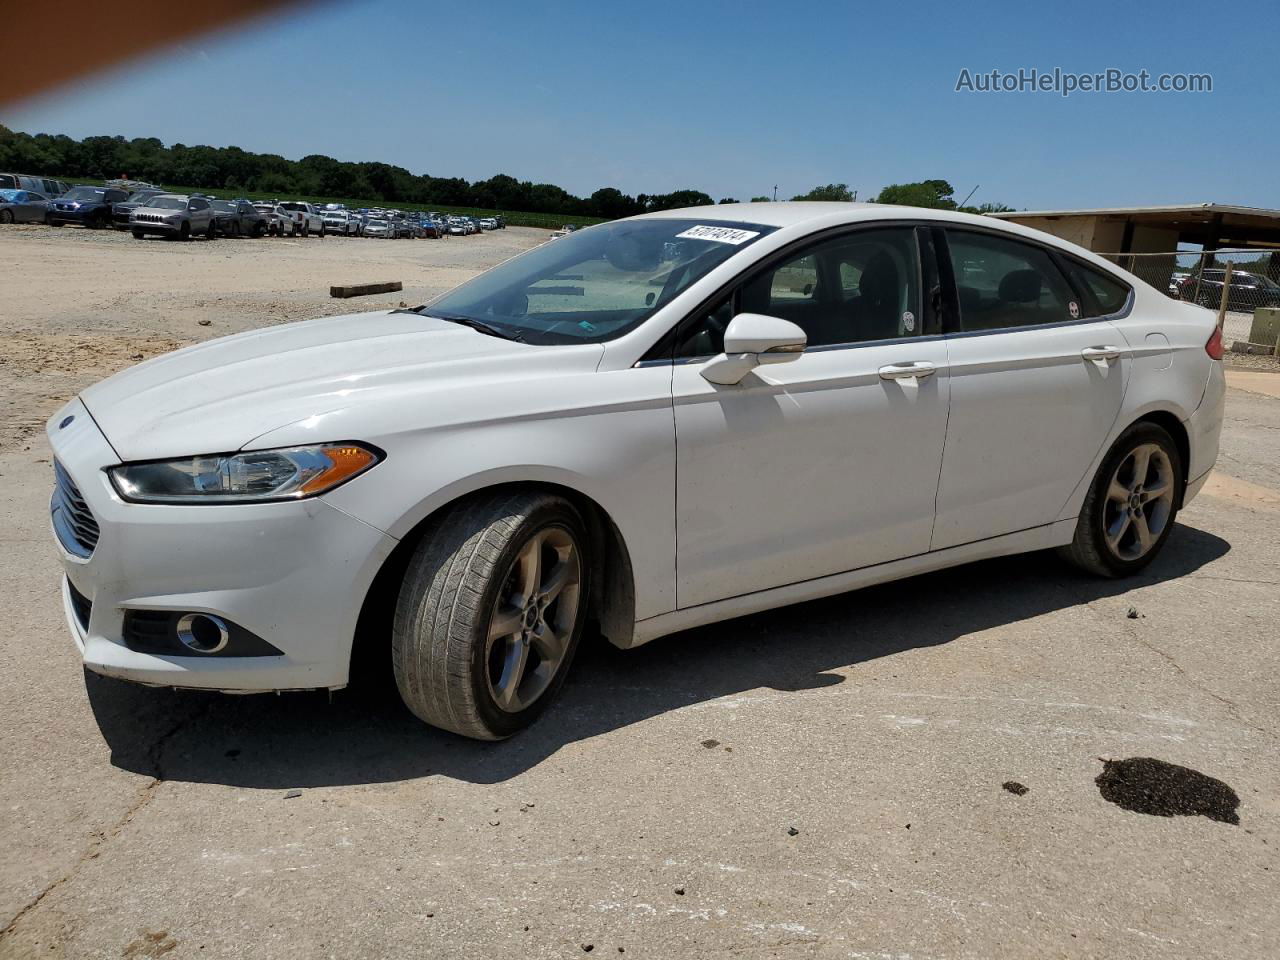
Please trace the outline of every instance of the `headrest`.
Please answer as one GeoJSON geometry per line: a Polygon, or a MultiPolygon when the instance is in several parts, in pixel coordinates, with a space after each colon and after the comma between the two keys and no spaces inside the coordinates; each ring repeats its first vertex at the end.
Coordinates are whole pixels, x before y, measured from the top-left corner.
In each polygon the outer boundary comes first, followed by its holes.
{"type": "Polygon", "coordinates": [[[999,297],[1002,301],[1017,303],[1029,303],[1038,302],[1041,294],[1042,277],[1038,271],[1026,269],[1012,271],[1004,276],[999,285],[999,297]]]}
{"type": "Polygon", "coordinates": [[[881,250],[873,255],[864,268],[859,281],[859,294],[873,303],[892,303],[896,305],[899,285],[897,268],[892,258],[881,250]]]}

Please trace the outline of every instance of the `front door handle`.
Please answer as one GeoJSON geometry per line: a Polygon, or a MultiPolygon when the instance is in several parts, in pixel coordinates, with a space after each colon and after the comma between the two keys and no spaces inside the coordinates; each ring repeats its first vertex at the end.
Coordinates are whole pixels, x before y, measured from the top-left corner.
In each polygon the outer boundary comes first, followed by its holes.
{"type": "Polygon", "coordinates": [[[935,374],[937,369],[933,363],[927,362],[909,362],[907,363],[893,364],[880,367],[878,373],[881,378],[887,380],[913,379],[914,378],[923,379],[935,374]]]}
{"type": "Polygon", "coordinates": [[[1101,346],[1097,347],[1090,347],[1084,348],[1081,352],[1082,357],[1087,360],[1094,361],[1111,361],[1119,358],[1121,354],[1120,348],[1111,346],[1101,346]]]}

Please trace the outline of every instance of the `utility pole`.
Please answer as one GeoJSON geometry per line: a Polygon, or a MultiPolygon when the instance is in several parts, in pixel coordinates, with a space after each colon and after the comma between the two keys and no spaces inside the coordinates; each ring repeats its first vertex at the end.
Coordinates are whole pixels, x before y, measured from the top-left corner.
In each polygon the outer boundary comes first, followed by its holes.
{"type": "Polygon", "coordinates": [[[777,200],[777,189],[778,189],[777,185],[774,185],[773,190],[773,201],[776,202],[777,200]]]}

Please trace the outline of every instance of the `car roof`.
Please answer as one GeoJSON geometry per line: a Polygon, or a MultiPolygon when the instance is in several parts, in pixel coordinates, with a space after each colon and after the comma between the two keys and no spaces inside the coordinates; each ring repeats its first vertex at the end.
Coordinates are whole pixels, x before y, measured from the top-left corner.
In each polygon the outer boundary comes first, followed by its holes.
{"type": "Polygon", "coordinates": [[[645,218],[671,218],[726,222],[747,222],[782,228],[798,225],[810,221],[837,218],[850,222],[877,219],[916,219],[924,217],[961,223],[981,223],[986,226],[1002,227],[1007,225],[982,216],[940,209],[858,202],[781,201],[725,204],[672,209],[641,215],[645,218]]]}
{"type": "Polygon", "coordinates": [[[1054,235],[1003,219],[942,209],[857,202],[784,201],[709,205],[660,211],[641,215],[632,219],[676,219],[764,225],[783,229],[812,224],[816,230],[856,223],[891,220],[928,221],[974,227],[1055,247],[1119,276],[1131,285],[1140,279],[1086,248],[1054,235]]]}

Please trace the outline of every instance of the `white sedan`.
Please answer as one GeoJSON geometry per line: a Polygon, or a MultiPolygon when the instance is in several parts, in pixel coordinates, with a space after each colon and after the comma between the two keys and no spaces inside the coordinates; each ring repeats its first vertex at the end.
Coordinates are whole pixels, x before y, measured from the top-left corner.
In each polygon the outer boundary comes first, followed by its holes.
{"type": "Polygon", "coordinates": [[[531,723],[561,686],[584,631],[626,648],[691,627],[996,555],[1058,547],[1075,564],[1105,577],[1135,574],[1168,542],[1178,510],[1200,490],[1217,456],[1224,397],[1221,335],[1209,310],[1179,302],[1085,250],[1045,234],[986,218],[930,210],[857,204],[767,203],[675,210],[594,226],[528,251],[420,308],[314,320],[219,339],[153,359],[89,388],[48,422],[57,478],[51,516],[64,563],[63,599],[70,630],[89,670],[142,683],[244,692],[345,686],[355,654],[392,669],[405,703],[426,722],[475,738],[501,739],[531,723]]]}

